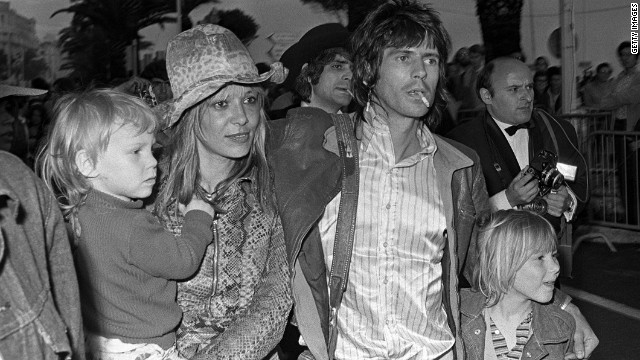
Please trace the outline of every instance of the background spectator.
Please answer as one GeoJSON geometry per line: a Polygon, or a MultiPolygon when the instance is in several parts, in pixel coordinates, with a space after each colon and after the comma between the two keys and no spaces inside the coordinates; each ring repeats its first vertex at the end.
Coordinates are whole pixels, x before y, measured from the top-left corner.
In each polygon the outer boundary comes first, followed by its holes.
{"type": "Polygon", "coordinates": [[[601,105],[602,99],[610,93],[612,89],[612,83],[611,79],[612,69],[608,63],[602,63],[597,66],[595,77],[590,82],[586,84],[583,90],[583,105],[587,107],[599,108],[601,105]]]}

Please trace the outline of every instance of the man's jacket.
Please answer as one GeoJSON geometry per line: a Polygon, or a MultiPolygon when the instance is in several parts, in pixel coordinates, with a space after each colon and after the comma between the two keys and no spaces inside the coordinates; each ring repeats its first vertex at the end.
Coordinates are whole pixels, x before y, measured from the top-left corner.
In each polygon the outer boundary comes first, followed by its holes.
{"type": "MultiPolygon", "coordinates": [[[[326,149],[337,149],[337,145],[325,142],[336,142],[335,138],[325,138],[325,133],[334,125],[331,116],[318,108],[299,108],[288,111],[287,118],[271,122],[268,145],[269,160],[274,173],[277,201],[283,224],[288,259],[292,272],[292,284],[297,325],[307,345],[317,360],[333,357],[327,351],[329,308],[328,299],[327,274],[318,226],[326,205],[338,194],[341,188],[342,168],[338,154],[326,149]]],[[[437,184],[444,204],[447,228],[445,233],[448,239],[442,262],[443,272],[443,300],[452,332],[457,335],[456,350],[458,358],[462,360],[462,345],[460,337],[458,279],[464,268],[466,275],[471,273],[475,249],[474,223],[477,214],[489,209],[488,197],[478,158],[472,150],[454,142],[434,135],[438,147],[433,160],[438,178],[437,184]]]]}
{"type": "Polygon", "coordinates": [[[30,169],[16,157],[5,152],[0,152],[0,357],[7,359],[49,360],[54,359],[85,359],[78,285],[67,232],[56,199],[30,169]]]}

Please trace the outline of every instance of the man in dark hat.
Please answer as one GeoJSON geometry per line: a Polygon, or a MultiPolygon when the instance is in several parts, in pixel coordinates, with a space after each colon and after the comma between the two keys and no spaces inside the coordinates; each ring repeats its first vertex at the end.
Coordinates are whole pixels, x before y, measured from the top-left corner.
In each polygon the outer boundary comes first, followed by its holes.
{"type": "MultiPolygon", "coordinates": [[[[294,92],[301,101],[299,106],[308,106],[320,108],[330,113],[337,113],[352,101],[351,86],[352,73],[351,68],[351,57],[345,48],[349,35],[348,30],[338,23],[328,23],[314,27],[302,36],[302,38],[283,53],[281,60],[289,70],[289,74],[283,85],[294,92]]],[[[299,107],[296,103],[293,107],[299,107]]]]}

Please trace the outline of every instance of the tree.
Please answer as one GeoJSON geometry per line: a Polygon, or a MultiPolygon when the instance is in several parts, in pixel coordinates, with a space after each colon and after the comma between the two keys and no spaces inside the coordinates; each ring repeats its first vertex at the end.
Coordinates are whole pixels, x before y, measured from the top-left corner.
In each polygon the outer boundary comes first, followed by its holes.
{"type": "MultiPolygon", "coordinates": [[[[126,51],[128,46],[136,44],[139,51],[151,44],[140,41],[139,31],[148,26],[157,24],[162,27],[165,23],[175,23],[176,0],[71,0],[71,6],[56,11],[52,16],[65,12],[74,14],[70,26],[61,31],[59,41],[63,53],[67,55],[66,63],[62,65],[62,69],[72,69],[76,75],[84,78],[88,81],[93,80],[107,82],[115,78],[127,76],[125,67],[126,51]]],[[[217,2],[220,0],[184,0],[183,15],[188,17],[188,13],[196,7],[205,3],[217,2]]],[[[183,21],[183,26],[191,24],[183,21]]]]}
{"type": "Polygon", "coordinates": [[[259,26],[255,21],[255,19],[238,9],[230,10],[231,11],[218,10],[214,8],[205,18],[198,23],[201,24],[208,24],[206,23],[216,24],[226,28],[232,32],[247,46],[256,38],[257,31],[259,30],[259,26]]]}
{"type": "Polygon", "coordinates": [[[0,80],[4,81],[7,80],[8,76],[9,76],[8,72],[7,59],[7,55],[2,48],[1,50],[0,48],[0,80]]]}
{"type": "Polygon", "coordinates": [[[353,32],[364,19],[369,12],[383,2],[385,0],[300,0],[306,4],[315,4],[320,6],[327,11],[347,11],[348,23],[347,27],[349,31],[353,32]]]}
{"type": "Polygon", "coordinates": [[[24,80],[30,80],[42,76],[48,68],[47,64],[43,57],[38,54],[35,50],[31,49],[26,49],[24,56],[24,80]]]}
{"type": "Polygon", "coordinates": [[[521,51],[520,43],[521,39],[520,33],[521,13],[523,4],[523,0],[477,0],[477,14],[480,21],[485,51],[485,58],[488,60],[502,56],[506,56],[521,51]]]}

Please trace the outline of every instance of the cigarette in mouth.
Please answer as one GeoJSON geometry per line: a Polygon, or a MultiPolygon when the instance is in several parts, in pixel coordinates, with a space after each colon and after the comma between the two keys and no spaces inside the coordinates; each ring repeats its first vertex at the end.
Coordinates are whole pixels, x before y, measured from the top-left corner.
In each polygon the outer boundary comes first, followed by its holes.
{"type": "Polygon", "coordinates": [[[423,95],[421,95],[421,99],[423,103],[424,103],[427,108],[431,107],[430,106],[430,104],[426,97],[423,95]]]}
{"type": "Polygon", "coordinates": [[[351,90],[348,89],[346,90],[351,97],[355,97],[354,96],[351,90]]]}

